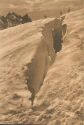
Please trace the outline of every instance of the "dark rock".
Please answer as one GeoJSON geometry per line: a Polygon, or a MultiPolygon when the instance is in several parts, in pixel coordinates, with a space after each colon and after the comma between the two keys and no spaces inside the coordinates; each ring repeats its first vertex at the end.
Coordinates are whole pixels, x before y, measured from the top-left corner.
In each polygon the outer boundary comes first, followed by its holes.
{"type": "Polygon", "coordinates": [[[16,12],[11,12],[10,14],[10,12],[5,16],[0,16],[0,30],[6,29],[6,28],[15,26],[20,24],[29,23],[27,22],[32,22],[31,18],[26,14],[23,16],[21,16],[15,13],[16,12]]]}

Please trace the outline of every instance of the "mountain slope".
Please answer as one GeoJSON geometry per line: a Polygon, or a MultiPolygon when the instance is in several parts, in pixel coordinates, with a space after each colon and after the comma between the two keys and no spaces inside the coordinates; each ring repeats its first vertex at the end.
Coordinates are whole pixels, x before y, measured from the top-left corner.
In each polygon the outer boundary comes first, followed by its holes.
{"type": "Polygon", "coordinates": [[[80,10],[76,11],[66,15],[66,17],[63,23],[67,25],[67,33],[65,38],[64,36],[64,40],[62,49],[59,53],[55,54],[53,43],[54,40],[52,36],[53,29],[55,28],[55,31],[62,30],[62,25],[61,19],[47,18],[47,19],[35,21],[31,23],[22,25],[4,30],[0,32],[0,123],[24,123],[44,125],[83,125],[84,123],[84,85],[84,60],[83,56],[84,50],[84,26],[83,22],[84,18],[84,9],[80,10]],[[27,82],[30,82],[31,82],[35,91],[35,97],[33,107],[31,107],[31,103],[29,99],[31,94],[27,87],[27,82]],[[28,80],[29,77],[29,81],[28,80]]]}

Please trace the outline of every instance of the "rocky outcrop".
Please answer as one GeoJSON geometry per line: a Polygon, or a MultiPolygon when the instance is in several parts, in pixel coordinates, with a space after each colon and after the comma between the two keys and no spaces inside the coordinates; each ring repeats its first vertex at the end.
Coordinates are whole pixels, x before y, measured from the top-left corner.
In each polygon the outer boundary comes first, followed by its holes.
{"type": "Polygon", "coordinates": [[[0,16],[0,30],[1,30],[5,29],[9,27],[13,27],[17,25],[26,23],[31,22],[32,22],[31,18],[26,14],[23,16],[21,16],[13,12],[11,13],[9,13],[5,16],[0,16]]]}

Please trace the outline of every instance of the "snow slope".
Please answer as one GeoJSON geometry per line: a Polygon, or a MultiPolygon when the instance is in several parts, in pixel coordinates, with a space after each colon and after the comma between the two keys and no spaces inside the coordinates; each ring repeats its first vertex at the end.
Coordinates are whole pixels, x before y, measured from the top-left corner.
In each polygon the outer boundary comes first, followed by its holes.
{"type": "Polygon", "coordinates": [[[83,56],[84,50],[84,9],[79,10],[66,15],[64,22],[68,25],[66,37],[65,36],[62,49],[59,53],[55,54],[53,47],[53,38],[52,33],[53,29],[57,30],[62,29],[62,24],[61,19],[48,18],[43,20],[34,21],[34,22],[18,26],[1,31],[0,32],[0,123],[24,123],[44,125],[83,125],[84,123],[84,66],[84,60],[83,56]],[[30,85],[31,93],[28,89],[28,82],[31,82],[32,87],[35,89],[35,98],[34,103],[32,108],[29,98],[31,95],[32,89],[30,85]]]}

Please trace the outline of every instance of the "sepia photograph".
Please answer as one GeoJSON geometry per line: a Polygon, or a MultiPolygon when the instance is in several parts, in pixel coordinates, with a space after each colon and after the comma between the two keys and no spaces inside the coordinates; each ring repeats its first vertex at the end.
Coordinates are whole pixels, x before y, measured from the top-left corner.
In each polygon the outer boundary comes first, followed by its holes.
{"type": "Polygon", "coordinates": [[[84,0],[0,0],[0,124],[7,125],[84,125],[84,0]]]}

